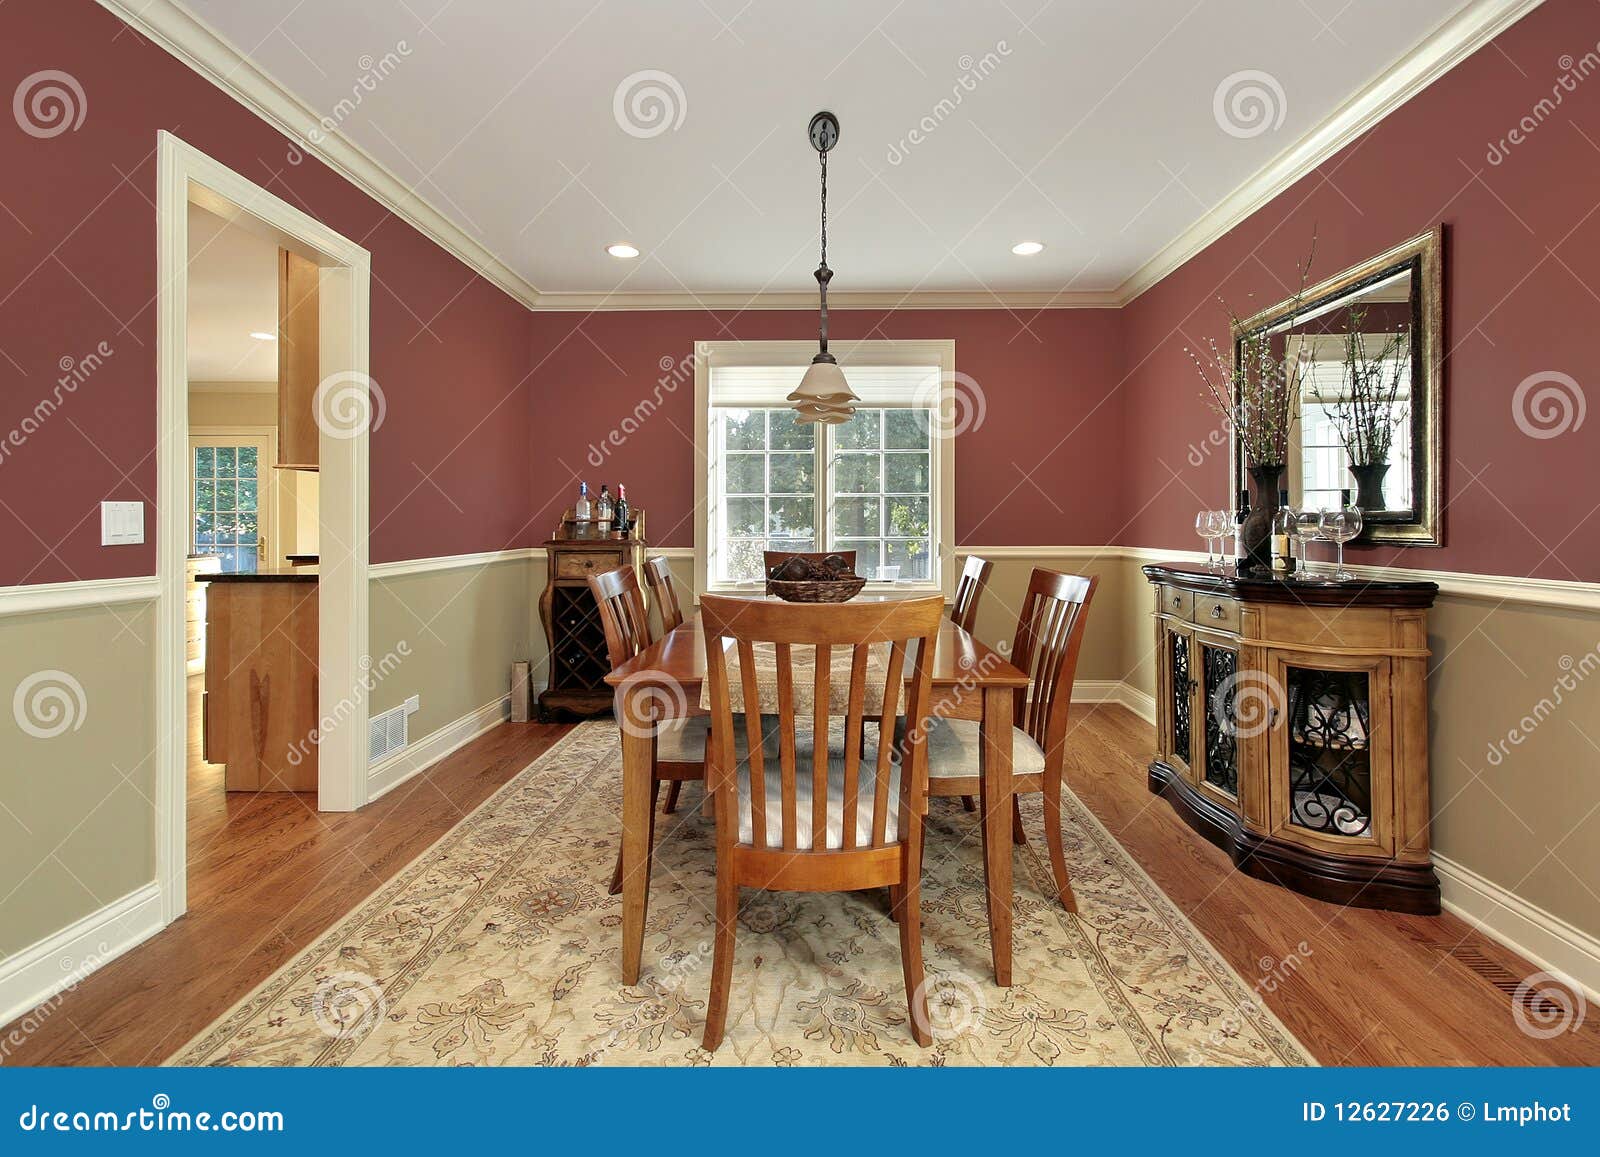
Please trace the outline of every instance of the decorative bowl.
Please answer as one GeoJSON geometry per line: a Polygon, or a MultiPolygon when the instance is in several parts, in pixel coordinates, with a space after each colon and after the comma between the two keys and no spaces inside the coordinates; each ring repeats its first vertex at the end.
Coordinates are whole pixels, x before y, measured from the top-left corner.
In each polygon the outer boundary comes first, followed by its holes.
{"type": "Polygon", "coordinates": [[[867,581],[865,577],[853,575],[832,580],[790,580],[768,579],[766,585],[767,593],[792,603],[841,603],[849,601],[861,592],[867,581]]]}

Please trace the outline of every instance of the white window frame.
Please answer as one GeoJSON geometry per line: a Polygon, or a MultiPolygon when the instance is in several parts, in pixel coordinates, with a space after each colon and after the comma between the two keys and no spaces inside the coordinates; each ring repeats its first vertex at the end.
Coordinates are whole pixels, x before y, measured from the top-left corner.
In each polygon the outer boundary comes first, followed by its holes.
{"type": "MultiPolygon", "coordinates": [[[[906,595],[940,593],[950,599],[956,578],[954,538],[955,484],[954,435],[956,409],[954,340],[830,340],[829,347],[848,377],[850,364],[879,366],[910,365],[939,366],[942,384],[940,402],[942,420],[934,427],[930,444],[930,533],[935,574],[932,581],[916,583],[868,581],[867,592],[906,595]]],[[[752,592],[760,589],[759,583],[711,584],[710,521],[713,430],[710,402],[710,371],[715,366],[805,366],[818,352],[815,340],[791,341],[707,341],[695,343],[695,447],[696,451],[694,575],[695,592],[752,592]]],[[[825,434],[818,442],[819,500],[831,438],[831,427],[819,427],[825,434]]],[[[828,503],[819,503],[818,534],[827,535],[833,512],[828,503]]]]}

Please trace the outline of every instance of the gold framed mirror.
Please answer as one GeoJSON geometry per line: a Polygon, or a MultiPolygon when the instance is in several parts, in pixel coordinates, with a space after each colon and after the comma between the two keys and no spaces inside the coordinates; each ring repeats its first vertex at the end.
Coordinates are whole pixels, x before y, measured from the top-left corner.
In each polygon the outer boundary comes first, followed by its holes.
{"type": "MultiPolygon", "coordinates": [[[[1434,228],[1233,325],[1235,357],[1245,336],[1266,335],[1278,359],[1304,362],[1285,479],[1292,507],[1334,508],[1347,489],[1364,512],[1360,543],[1418,546],[1442,546],[1442,439],[1443,361],[1442,228],[1434,228]]],[[[1236,493],[1248,485],[1236,439],[1231,456],[1236,493]]]]}

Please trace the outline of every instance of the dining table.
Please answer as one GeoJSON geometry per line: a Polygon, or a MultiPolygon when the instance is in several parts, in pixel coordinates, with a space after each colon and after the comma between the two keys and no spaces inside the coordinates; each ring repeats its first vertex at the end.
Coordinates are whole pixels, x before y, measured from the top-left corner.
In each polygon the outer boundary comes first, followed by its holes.
{"type": "MultiPolygon", "coordinates": [[[[1006,988],[1011,985],[1013,878],[1013,722],[1028,687],[1028,675],[948,618],[942,622],[935,650],[932,678],[932,713],[950,719],[974,720],[980,724],[981,836],[986,869],[987,906],[995,983],[1006,988]]],[[[657,726],[673,718],[708,713],[702,703],[706,674],[706,649],[698,612],[605,677],[614,692],[616,718],[654,720],[657,726]]],[[[654,739],[648,727],[620,727],[622,752],[622,982],[633,986],[639,979],[649,896],[649,843],[652,837],[654,739]]],[[[853,602],[883,600],[893,596],[860,596],[853,602]]],[[[732,639],[723,639],[722,646],[732,648],[732,639]]]]}

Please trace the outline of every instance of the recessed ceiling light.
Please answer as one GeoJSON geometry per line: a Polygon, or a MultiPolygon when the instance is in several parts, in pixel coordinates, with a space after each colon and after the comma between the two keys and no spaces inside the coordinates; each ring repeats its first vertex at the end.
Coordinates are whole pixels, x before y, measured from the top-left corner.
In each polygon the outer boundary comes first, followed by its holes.
{"type": "Polygon", "coordinates": [[[631,244],[623,243],[617,243],[607,246],[606,252],[617,259],[630,259],[639,256],[640,250],[631,244]]]}
{"type": "Polygon", "coordinates": [[[252,338],[261,341],[277,341],[277,334],[263,331],[251,331],[249,335],[252,338]]]}
{"type": "Polygon", "coordinates": [[[1017,255],[1024,256],[1034,255],[1042,251],[1044,247],[1043,243],[1029,240],[1020,242],[1012,247],[1012,252],[1017,255]]]}

